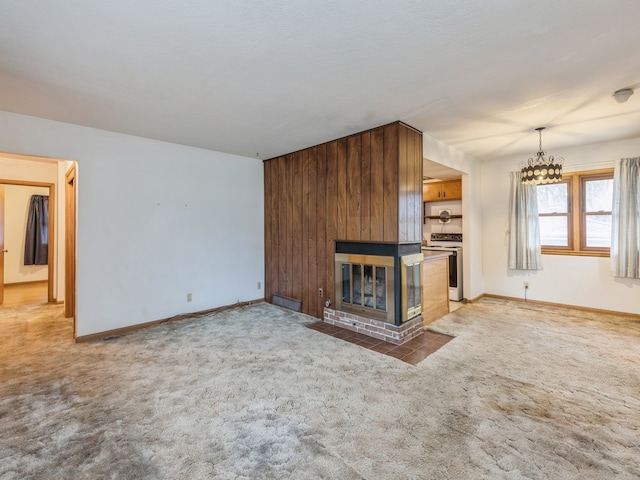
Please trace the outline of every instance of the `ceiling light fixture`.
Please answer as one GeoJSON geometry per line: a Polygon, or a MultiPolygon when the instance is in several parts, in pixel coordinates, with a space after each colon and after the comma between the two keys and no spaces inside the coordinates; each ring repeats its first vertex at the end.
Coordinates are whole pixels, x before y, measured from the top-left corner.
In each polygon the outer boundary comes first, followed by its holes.
{"type": "Polygon", "coordinates": [[[521,182],[527,184],[543,184],[556,183],[562,181],[562,165],[565,160],[561,157],[557,158],[550,156],[545,160],[545,153],[542,149],[542,142],[541,137],[542,131],[547,127],[539,127],[535,129],[539,134],[539,148],[535,158],[529,158],[527,162],[521,162],[520,166],[521,170],[521,182]]]}
{"type": "Polygon", "coordinates": [[[634,94],[634,93],[633,89],[627,88],[622,89],[618,90],[612,94],[613,98],[619,103],[624,103],[628,100],[630,96],[634,94]]]}

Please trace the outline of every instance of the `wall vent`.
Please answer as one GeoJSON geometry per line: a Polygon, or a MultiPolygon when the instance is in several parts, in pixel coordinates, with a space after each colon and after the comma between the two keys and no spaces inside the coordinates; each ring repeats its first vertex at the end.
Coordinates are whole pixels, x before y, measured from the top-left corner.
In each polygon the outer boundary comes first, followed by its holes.
{"type": "Polygon", "coordinates": [[[283,296],[276,294],[272,295],[272,304],[278,306],[290,309],[296,312],[301,312],[301,301],[299,300],[283,296]]]}

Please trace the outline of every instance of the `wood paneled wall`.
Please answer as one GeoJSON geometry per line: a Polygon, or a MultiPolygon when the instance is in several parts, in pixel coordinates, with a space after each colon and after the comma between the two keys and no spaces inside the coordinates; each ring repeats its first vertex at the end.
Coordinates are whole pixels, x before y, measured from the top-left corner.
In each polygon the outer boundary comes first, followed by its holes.
{"type": "Polygon", "coordinates": [[[387,125],[269,160],[264,162],[265,196],[265,299],[271,301],[273,293],[301,300],[303,313],[321,318],[325,300],[334,301],[334,256],[336,240],[396,243],[420,243],[422,239],[422,133],[400,122],[387,125]],[[321,287],[325,293],[322,299],[318,294],[321,287]]]}

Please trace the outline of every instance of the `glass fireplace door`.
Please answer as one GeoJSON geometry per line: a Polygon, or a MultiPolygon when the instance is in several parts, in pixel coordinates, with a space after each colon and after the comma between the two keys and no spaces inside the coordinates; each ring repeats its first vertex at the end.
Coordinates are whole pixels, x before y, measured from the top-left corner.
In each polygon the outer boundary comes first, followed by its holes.
{"type": "Polygon", "coordinates": [[[394,311],[394,290],[393,286],[394,276],[394,257],[352,254],[336,254],[335,258],[336,286],[336,309],[347,311],[393,323],[394,311]]]}
{"type": "Polygon", "coordinates": [[[409,255],[401,257],[401,279],[402,305],[402,320],[405,321],[421,314],[421,281],[423,254],[419,254],[409,255]]]}

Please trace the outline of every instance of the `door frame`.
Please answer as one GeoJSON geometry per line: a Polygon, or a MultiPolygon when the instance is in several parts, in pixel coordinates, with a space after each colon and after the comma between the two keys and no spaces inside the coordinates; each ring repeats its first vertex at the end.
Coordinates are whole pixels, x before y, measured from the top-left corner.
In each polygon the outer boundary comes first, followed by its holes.
{"type": "Polygon", "coordinates": [[[21,186],[44,187],[49,187],[49,202],[48,209],[49,217],[48,240],[48,302],[52,303],[57,301],[54,295],[54,280],[55,244],[55,235],[54,235],[56,223],[55,222],[55,207],[56,203],[55,190],[55,183],[16,180],[0,179],[0,184],[21,186]]]}
{"type": "Polygon", "coordinates": [[[76,324],[76,236],[77,214],[77,180],[76,161],[68,169],[65,174],[65,282],[65,305],[64,309],[66,318],[73,317],[73,321],[74,339],[77,335],[76,324]]]}

